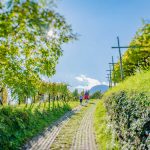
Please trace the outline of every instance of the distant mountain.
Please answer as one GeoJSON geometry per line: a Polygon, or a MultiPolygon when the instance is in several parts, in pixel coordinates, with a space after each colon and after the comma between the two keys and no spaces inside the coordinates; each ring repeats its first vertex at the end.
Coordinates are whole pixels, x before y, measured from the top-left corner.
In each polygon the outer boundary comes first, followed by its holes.
{"type": "Polygon", "coordinates": [[[108,90],[108,86],[106,85],[99,85],[92,87],[90,90],[90,94],[92,94],[98,91],[101,91],[102,93],[108,90]]]}

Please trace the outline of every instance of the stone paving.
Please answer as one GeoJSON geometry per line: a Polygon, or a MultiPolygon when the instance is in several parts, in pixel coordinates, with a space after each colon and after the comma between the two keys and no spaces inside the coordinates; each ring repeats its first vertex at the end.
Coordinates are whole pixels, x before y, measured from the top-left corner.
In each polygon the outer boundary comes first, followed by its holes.
{"type": "Polygon", "coordinates": [[[93,124],[93,116],[96,106],[94,105],[90,107],[85,114],[82,120],[81,121],[80,127],[78,129],[75,136],[74,135],[74,139],[72,145],[71,150],[96,150],[97,148],[95,141],[94,133],[93,124]]]}
{"type": "MultiPolygon", "coordinates": [[[[93,116],[96,106],[97,105],[93,104],[87,110],[85,114],[81,120],[79,127],[76,132],[73,139],[71,148],[67,149],[74,150],[96,150],[97,148],[95,142],[94,132],[93,127],[93,116]]],[[[56,122],[48,128],[41,134],[38,136],[34,138],[24,146],[23,150],[49,150],[51,149],[50,147],[58,135],[59,137],[59,133],[63,128],[69,121],[71,118],[71,116],[78,112],[82,107],[80,106],[67,113],[56,122]]],[[[66,150],[65,148],[64,150],[66,150]]]]}
{"type": "Polygon", "coordinates": [[[80,111],[81,107],[82,106],[80,106],[76,108],[71,111],[68,112],[56,122],[50,126],[46,129],[45,129],[43,133],[42,133],[38,136],[33,138],[32,140],[25,144],[23,148],[21,149],[24,150],[49,150],[51,145],[59,133],[61,129],[62,129],[64,125],[65,127],[65,124],[67,124],[71,116],[75,114],[76,112],[80,111]]]}

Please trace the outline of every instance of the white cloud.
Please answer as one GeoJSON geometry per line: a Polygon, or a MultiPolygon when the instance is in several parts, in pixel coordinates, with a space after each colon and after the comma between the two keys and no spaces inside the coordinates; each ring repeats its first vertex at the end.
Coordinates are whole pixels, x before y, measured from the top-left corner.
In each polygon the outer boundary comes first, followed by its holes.
{"type": "Polygon", "coordinates": [[[80,75],[80,76],[75,77],[75,79],[82,83],[82,84],[75,87],[75,88],[80,89],[88,90],[97,85],[102,85],[100,84],[107,85],[109,84],[105,82],[101,82],[96,79],[91,78],[84,75],[80,75]]]}
{"type": "Polygon", "coordinates": [[[82,77],[80,76],[76,77],[75,78],[75,79],[82,82],[83,81],[84,81],[82,77]]]}

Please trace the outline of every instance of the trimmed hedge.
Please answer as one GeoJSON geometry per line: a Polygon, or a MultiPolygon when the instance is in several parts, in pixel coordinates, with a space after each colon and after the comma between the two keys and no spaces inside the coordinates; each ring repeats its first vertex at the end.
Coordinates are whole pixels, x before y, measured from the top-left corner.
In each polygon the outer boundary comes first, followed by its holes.
{"type": "Polygon", "coordinates": [[[103,98],[105,101],[105,105],[112,124],[116,133],[121,146],[121,149],[127,149],[131,150],[138,149],[145,150],[150,148],[150,92],[149,94],[150,86],[150,72],[146,73],[139,74],[130,78],[117,86],[113,88],[106,93],[103,98]],[[131,86],[127,85],[132,85],[132,88],[131,86]]]}

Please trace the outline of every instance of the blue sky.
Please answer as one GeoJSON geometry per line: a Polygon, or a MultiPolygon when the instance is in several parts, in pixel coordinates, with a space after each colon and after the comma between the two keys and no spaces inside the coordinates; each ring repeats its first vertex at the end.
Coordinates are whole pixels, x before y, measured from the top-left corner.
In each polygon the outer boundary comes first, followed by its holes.
{"type": "Polygon", "coordinates": [[[116,37],[119,36],[120,38],[121,45],[128,45],[134,36],[136,32],[142,25],[142,19],[150,20],[150,10],[149,8],[150,4],[150,0],[58,0],[58,6],[57,11],[63,15],[64,15],[68,23],[72,25],[73,30],[80,35],[78,40],[63,46],[64,54],[60,59],[56,69],[57,70],[56,75],[52,77],[51,81],[60,82],[65,82],[69,83],[72,87],[89,88],[95,85],[100,84],[106,84],[107,81],[106,76],[106,71],[109,67],[108,64],[111,60],[112,55],[117,62],[118,58],[118,51],[110,48],[117,45],[116,37]]]}

